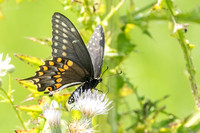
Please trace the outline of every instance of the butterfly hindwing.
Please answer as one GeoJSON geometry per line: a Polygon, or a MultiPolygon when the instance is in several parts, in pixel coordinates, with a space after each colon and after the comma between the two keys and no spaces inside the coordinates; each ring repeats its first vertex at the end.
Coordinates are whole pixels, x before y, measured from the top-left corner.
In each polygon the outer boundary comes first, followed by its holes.
{"type": "Polygon", "coordinates": [[[104,35],[103,28],[99,25],[98,25],[95,30],[93,34],[90,39],[89,44],[88,42],[87,48],[89,52],[92,62],[94,71],[94,78],[96,78],[100,77],[101,72],[102,68],[104,53],[104,42],[105,44],[104,35]]]}
{"type": "Polygon", "coordinates": [[[75,62],[86,69],[91,75],[93,77],[94,74],[92,62],[90,56],[84,43],[79,33],[75,27],[68,18],[59,13],[54,13],[53,17],[52,18],[53,37],[52,40],[53,44],[52,45],[52,56],[55,57],[60,57],[69,59],[75,62]]]}
{"type": "Polygon", "coordinates": [[[36,75],[30,78],[26,79],[27,80],[33,80],[34,84],[38,86],[37,87],[38,91],[45,91],[50,92],[59,89],[64,85],[65,87],[69,87],[73,85],[79,84],[85,81],[86,79],[84,78],[89,77],[89,73],[83,68],[74,62],[70,60],[54,57],[53,60],[47,60],[44,65],[40,66],[40,70],[36,72],[36,75]]]}

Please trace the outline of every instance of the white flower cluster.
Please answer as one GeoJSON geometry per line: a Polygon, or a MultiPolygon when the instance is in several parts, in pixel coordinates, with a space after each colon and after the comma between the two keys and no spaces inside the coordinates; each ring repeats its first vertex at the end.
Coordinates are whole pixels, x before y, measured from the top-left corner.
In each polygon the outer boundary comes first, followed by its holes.
{"type": "Polygon", "coordinates": [[[80,92],[76,92],[74,96],[75,100],[75,102],[73,106],[73,109],[78,110],[81,112],[82,112],[83,117],[81,120],[77,121],[77,120],[69,124],[68,129],[71,133],[71,131],[76,131],[76,133],[92,133],[95,131],[92,127],[92,118],[98,115],[101,115],[109,113],[107,112],[113,107],[109,107],[112,102],[113,101],[109,101],[105,94],[97,92],[99,91],[97,90],[93,90],[95,91],[89,90],[87,90],[87,91],[79,93],[80,92]]]}
{"type": "Polygon", "coordinates": [[[89,120],[82,120],[78,121],[80,120],[76,120],[72,122],[71,122],[68,127],[69,132],[72,133],[92,133],[96,131],[91,127],[90,128],[91,121],[89,120]]]}
{"type": "Polygon", "coordinates": [[[43,111],[43,115],[46,119],[47,121],[45,125],[44,132],[52,132],[61,133],[61,111],[59,107],[57,102],[54,100],[53,100],[50,105],[50,106],[47,104],[44,105],[43,111]]]}
{"type": "MultiPolygon", "coordinates": [[[[112,107],[109,107],[112,102],[113,101],[109,101],[105,94],[101,93],[98,92],[98,90],[90,91],[92,90],[87,90],[87,91],[79,93],[80,92],[75,93],[74,97],[75,99],[75,103],[71,106],[73,106],[73,109],[78,110],[82,112],[83,118],[79,120],[75,120],[69,123],[68,126],[65,125],[67,124],[63,124],[66,126],[62,126],[63,127],[67,127],[67,129],[69,133],[94,133],[95,131],[93,126],[92,128],[92,118],[98,115],[107,114],[108,112],[112,107]]],[[[61,116],[61,110],[58,104],[55,100],[53,100],[50,105],[50,106],[47,104],[46,103],[43,109],[43,115],[46,119],[47,120],[43,132],[58,133],[64,133],[63,129],[61,129],[61,116]]]]}
{"type": "Polygon", "coordinates": [[[83,93],[78,93],[80,92],[75,93],[75,101],[76,101],[74,105],[74,109],[81,111],[83,115],[87,117],[87,118],[91,118],[96,116],[99,115],[107,114],[107,112],[112,108],[108,108],[108,106],[113,102],[108,100],[110,99],[106,98],[106,95],[102,93],[98,93],[98,90],[90,91],[92,90],[88,90],[83,93]]]}
{"type": "Polygon", "coordinates": [[[8,53],[5,60],[4,61],[2,60],[3,56],[3,53],[1,53],[0,56],[0,76],[5,76],[7,72],[8,72],[12,73],[14,70],[14,66],[11,64],[9,64],[11,60],[11,59],[8,55],[8,53]]]}

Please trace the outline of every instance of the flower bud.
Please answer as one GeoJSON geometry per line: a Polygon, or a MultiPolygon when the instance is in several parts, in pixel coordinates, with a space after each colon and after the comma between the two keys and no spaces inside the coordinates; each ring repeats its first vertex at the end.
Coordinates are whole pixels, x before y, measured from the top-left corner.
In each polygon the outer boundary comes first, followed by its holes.
{"type": "Polygon", "coordinates": [[[11,64],[9,64],[7,68],[7,72],[9,73],[13,73],[15,69],[15,66],[11,64]]]}

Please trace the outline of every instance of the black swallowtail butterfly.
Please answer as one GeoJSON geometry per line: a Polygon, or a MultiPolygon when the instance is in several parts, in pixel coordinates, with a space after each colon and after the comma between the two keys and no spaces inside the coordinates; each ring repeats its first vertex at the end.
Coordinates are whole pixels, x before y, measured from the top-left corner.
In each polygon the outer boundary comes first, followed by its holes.
{"type": "Polygon", "coordinates": [[[53,59],[49,60],[46,60],[44,65],[40,66],[40,70],[36,71],[36,76],[31,77],[24,80],[32,80],[37,87],[37,91],[44,91],[45,93],[49,93],[49,95],[53,95],[54,91],[58,91],[71,86],[81,84],[70,96],[68,101],[69,105],[75,101],[74,94],[82,89],[82,91],[95,88],[102,79],[100,76],[102,68],[104,53],[104,34],[103,29],[99,24],[96,28],[86,48],[86,47],[79,33],[75,27],[69,19],[63,15],[59,13],[55,13],[52,17],[52,26],[53,30],[52,35],[53,33],[52,42],[52,53],[53,59]]]}

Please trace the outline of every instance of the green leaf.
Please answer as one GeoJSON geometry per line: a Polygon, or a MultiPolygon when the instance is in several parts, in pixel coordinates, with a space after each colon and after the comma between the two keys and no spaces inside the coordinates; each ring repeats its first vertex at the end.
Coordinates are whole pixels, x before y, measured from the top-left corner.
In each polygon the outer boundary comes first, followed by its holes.
{"type": "Polygon", "coordinates": [[[200,112],[198,111],[197,111],[191,115],[187,120],[184,125],[185,127],[189,127],[193,126],[197,124],[199,124],[200,120],[200,112]]]}
{"type": "Polygon", "coordinates": [[[7,98],[0,94],[0,98],[3,100],[0,100],[0,102],[8,102],[9,104],[9,100],[7,98]]]}
{"type": "Polygon", "coordinates": [[[28,106],[22,105],[17,106],[15,107],[17,108],[22,111],[23,111],[29,115],[33,118],[35,118],[41,114],[42,112],[42,107],[41,107],[37,105],[32,105],[28,106]]]}
{"type": "Polygon", "coordinates": [[[33,127],[34,128],[23,130],[25,129],[21,130],[15,130],[16,133],[41,133],[43,130],[45,125],[46,119],[42,118],[44,117],[39,117],[35,119],[37,120],[37,126],[33,127]]]}
{"type": "Polygon", "coordinates": [[[33,93],[33,97],[38,97],[44,95],[44,93],[42,92],[38,92],[36,86],[30,81],[17,79],[16,78],[17,82],[18,82],[24,87],[32,93],[33,93]]]}
{"type": "Polygon", "coordinates": [[[117,49],[119,52],[121,54],[125,56],[127,56],[131,53],[129,52],[132,52],[135,46],[135,44],[131,43],[130,39],[127,37],[125,33],[121,33],[118,35],[117,42],[117,49]]]}
{"type": "Polygon", "coordinates": [[[63,107],[67,107],[64,105],[66,105],[66,101],[67,103],[69,96],[70,98],[71,93],[60,94],[58,93],[54,93],[54,95],[53,95],[55,99],[58,103],[61,103],[63,107]]]}
{"type": "Polygon", "coordinates": [[[200,23],[200,6],[198,5],[197,7],[192,10],[193,11],[182,13],[181,11],[180,13],[176,15],[176,17],[178,20],[179,22],[179,20],[182,21],[189,22],[193,22],[200,23]]]}
{"type": "Polygon", "coordinates": [[[175,12],[173,2],[172,0],[165,0],[165,2],[166,4],[163,3],[163,8],[168,9],[169,9],[171,13],[175,14],[175,12]],[[166,5],[166,6],[165,7],[165,5],[166,5]],[[171,8],[168,8],[169,7],[171,8]]]}
{"type": "Polygon", "coordinates": [[[169,128],[170,123],[171,123],[175,120],[172,116],[172,118],[170,117],[168,118],[155,123],[153,126],[153,128],[156,128],[157,129],[161,127],[163,128],[166,127],[164,128],[169,128]]]}
{"type": "Polygon", "coordinates": [[[144,30],[143,33],[150,37],[152,40],[153,38],[149,31],[148,30],[144,30]]]}
{"type": "Polygon", "coordinates": [[[25,112],[33,118],[35,118],[41,114],[42,112],[42,108],[43,110],[44,103],[48,103],[49,99],[49,97],[43,97],[43,99],[41,99],[37,105],[20,105],[15,107],[20,110],[25,112]]]}
{"type": "Polygon", "coordinates": [[[38,105],[33,105],[27,106],[23,105],[19,105],[18,107],[17,105],[17,108],[23,111],[28,112],[32,111],[37,112],[41,112],[42,110],[42,108],[38,105]]]}
{"type": "Polygon", "coordinates": [[[33,37],[25,37],[28,39],[32,41],[40,44],[43,45],[51,46],[52,42],[51,43],[51,38],[45,38],[45,39],[33,37]]]}
{"type": "Polygon", "coordinates": [[[15,130],[15,133],[39,133],[40,132],[38,128],[31,128],[33,129],[23,130],[15,130]]]}
{"type": "Polygon", "coordinates": [[[28,64],[36,68],[37,68],[45,63],[44,62],[43,60],[38,58],[25,55],[21,54],[14,54],[16,57],[28,64]]]}

